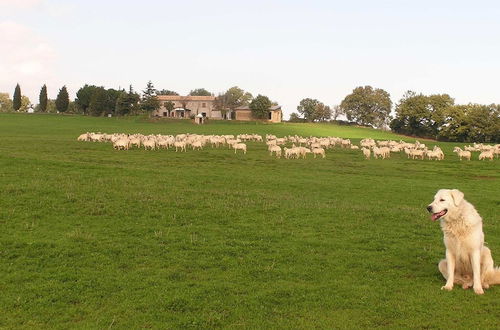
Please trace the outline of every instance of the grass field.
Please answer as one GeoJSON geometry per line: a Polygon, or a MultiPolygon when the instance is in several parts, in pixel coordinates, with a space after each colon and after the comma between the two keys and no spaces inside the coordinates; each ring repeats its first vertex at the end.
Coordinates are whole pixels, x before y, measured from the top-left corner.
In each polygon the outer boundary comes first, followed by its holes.
{"type": "Polygon", "coordinates": [[[401,139],[390,133],[366,129],[314,124],[268,124],[215,122],[199,127],[183,121],[150,121],[140,118],[95,118],[76,116],[0,114],[0,328],[229,328],[435,328],[494,329],[500,325],[500,286],[490,288],[483,297],[457,287],[451,292],[439,290],[444,283],[436,264],[445,255],[440,225],[431,221],[425,208],[439,188],[459,188],[483,216],[487,242],[496,262],[500,262],[499,184],[500,160],[481,162],[477,160],[460,162],[451,151],[454,144],[440,143],[447,157],[443,162],[407,160],[405,155],[393,155],[390,160],[364,160],[360,151],[328,150],[326,159],[289,160],[270,158],[263,143],[248,143],[248,154],[237,154],[225,148],[183,152],[139,150],[115,151],[110,144],[75,141],[78,135],[87,131],[173,134],[190,132],[212,134],[265,133],[348,137],[356,141],[364,137],[401,139]]]}

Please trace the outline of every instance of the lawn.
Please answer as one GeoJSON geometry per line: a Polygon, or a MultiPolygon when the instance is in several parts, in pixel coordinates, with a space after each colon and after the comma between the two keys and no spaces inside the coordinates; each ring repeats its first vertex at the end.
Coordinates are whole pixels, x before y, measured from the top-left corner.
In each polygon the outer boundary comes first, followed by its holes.
{"type": "Polygon", "coordinates": [[[287,160],[270,157],[263,143],[249,142],[246,156],[225,148],[177,153],[171,150],[153,151],[137,150],[115,151],[110,144],[75,141],[78,135],[87,131],[174,134],[182,133],[227,134],[249,133],[285,135],[341,136],[357,142],[364,137],[414,141],[388,132],[326,124],[265,124],[211,121],[208,125],[196,126],[187,121],[150,120],[143,118],[97,118],[77,116],[0,114],[0,328],[124,328],[378,328],[465,328],[497,329],[500,322],[499,304],[500,285],[487,290],[484,296],[476,296],[472,290],[440,291],[444,281],[436,266],[445,253],[439,224],[431,221],[425,208],[439,188],[459,188],[483,217],[486,240],[498,265],[500,261],[500,182],[500,160],[478,162],[476,152],[471,162],[461,161],[451,152],[455,144],[439,143],[446,155],[444,162],[408,160],[405,155],[394,155],[388,160],[364,160],[360,151],[335,149],[327,151],[326,159],[287,160]]]}

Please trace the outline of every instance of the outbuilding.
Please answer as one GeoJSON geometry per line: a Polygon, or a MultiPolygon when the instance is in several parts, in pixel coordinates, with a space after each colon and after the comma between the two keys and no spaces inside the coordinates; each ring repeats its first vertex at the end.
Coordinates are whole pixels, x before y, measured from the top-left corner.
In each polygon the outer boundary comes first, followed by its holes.
{"type": "MultiPolygon", "coordinates": [[[[236,108],[235,109],[235,119],[237,120],[246,121],[250,121],[255,120],[257,119],[253,118],[251,109],[247,106],[241,106],[236,108]]],[[[277,123],[282,121],[282,111],[281,106],[277,105],[270,107],[268,112],[268,116],[265,120],[269,122],[277,123]]]]}

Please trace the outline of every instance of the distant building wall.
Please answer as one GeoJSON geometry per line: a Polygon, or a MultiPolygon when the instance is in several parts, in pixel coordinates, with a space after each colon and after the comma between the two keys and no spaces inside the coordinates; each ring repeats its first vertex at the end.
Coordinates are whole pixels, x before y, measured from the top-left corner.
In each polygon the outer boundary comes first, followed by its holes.
{"type": "Polygon", "coordinates": [[[184,117],[188,118],[192,115],[203,114],[206,118],[215,119],[222,119],[220,111],[215,111],[214,106],[215,96],[187,96],[165,95],[159,95],[158,97],[161,107],[153,112],[153,116],[166,117],[173,117],[175,118],[184,117]],[[169,113],[165,106],[166,102],[172,102],[174,105],[174,109],[179,109],[170,113],[169,113]],[[188,111],[179,110],[184,108],[188,111]]]}

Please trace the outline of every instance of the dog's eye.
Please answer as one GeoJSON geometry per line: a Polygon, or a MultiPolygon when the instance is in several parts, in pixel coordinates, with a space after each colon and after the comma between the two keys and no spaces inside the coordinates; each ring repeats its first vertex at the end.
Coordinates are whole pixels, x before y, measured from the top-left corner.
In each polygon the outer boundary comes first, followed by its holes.
{"type": "Polygon", "coordinates": [[[440,199],[441,202],[446,201],[444,199],[440,199]]]}

